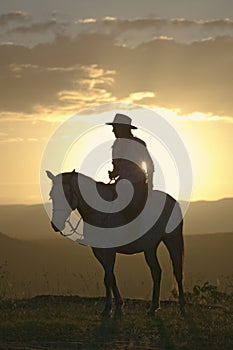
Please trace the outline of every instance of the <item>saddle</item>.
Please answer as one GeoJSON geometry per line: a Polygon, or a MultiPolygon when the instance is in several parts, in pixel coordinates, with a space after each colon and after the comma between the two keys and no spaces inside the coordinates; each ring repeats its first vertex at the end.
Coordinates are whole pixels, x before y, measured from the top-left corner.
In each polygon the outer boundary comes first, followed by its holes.
{"type": "Polygon", "coordinates": [[[97,190],[100,196],[105,200],[110,202],[116,199],[117,198],[116,185],[115,183],[111,184],[107,184],[102,182],[96,182],[97,190]]]}
{"type": "MultiPolygon", "coordinates": [[[[97,214],[97,216],[93,215],[91,219],[98,220],[99,226],[104,227],[115,227],[123,225],[129,222],[136,217],[140,212],[144,205],[143,195],[139,188],[137,188],[134,195],[132,202],[125,208],[120,210],[113,213],[104,213],[104,212],[97,214]]],[[[102,182],[97,182],[96,184],[97,190],[100,196],[111,205],[111,202],[117,199],[118,195],[116,191],[116,183],[111,184],[107,184],[102,182]]]]}
{"type": "MultiPolygon", "coordinates": [[[[126,215],[125,214],[125,209],[111,213],[113,212],[106,212],[108,213],[100,212],[102,213],[92,215],[92,218],[96,225],[102,227],[117,227],[127,223],[128,219],[126,215]]],[[[116,183],[111,184],[107,184],[102,182],[97,182],[96,185],[98,193],[101,197],[104,200],[108,202],[109,202],[110,207],[112,201],[116,200],[118,195],[116,191],[116,183]]]]}

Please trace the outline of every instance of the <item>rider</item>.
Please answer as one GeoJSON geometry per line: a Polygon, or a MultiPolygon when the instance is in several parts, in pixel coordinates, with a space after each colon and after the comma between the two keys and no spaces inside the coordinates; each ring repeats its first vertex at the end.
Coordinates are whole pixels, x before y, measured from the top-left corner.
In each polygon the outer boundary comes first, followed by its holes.
{"type": "Polygon", "coordinates": [[[116,183],[123,179],[130,181],[134,188],[134,195],[133,200],[130,204],[130,208],[126,215],[128,218],[139,214],[139,213],[143,208],[146,202],[147,196],[153,189],[153,179],[154,165],[151,157],[147,149],[146,144],[144,141],[134,136],[131,131],[133,129],[137,129],[137,127],[133,126],[131,118],[123,114],[117,113],[114,118],[113,122],[107,123],[105,124],[113,126],[113,132],[116,138],[116,139],[112,147],[112,160],[113,170],[108,172],[110,180],[116,180],[116,183]]]}

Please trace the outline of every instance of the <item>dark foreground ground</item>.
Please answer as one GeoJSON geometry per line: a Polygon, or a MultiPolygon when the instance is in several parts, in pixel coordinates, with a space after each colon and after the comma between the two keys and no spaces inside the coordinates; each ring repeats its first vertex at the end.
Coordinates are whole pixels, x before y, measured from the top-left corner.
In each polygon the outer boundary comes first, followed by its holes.
{"type": "Polygon", "coordinates": [[[197,288],[192,295],[187,296],[188,301],[187,305],[188,317],[182,318],[178,312],[177,303],[173,301],[167,301],[161,302],[161,309],[155,317],[151,318],[146,314],[149,302],[140,300],[125,300],[124,313],[123,318],[116,320],[112,319],[106,320],[100,318],[99,313],[103,306],[103,298],[83,298],[75,296],[39,296],[28,300],[0,301],[0,349],[26,350],[31,349],[99,349],[103,350],[128,349],[190,349],[194,350],[211,349],[221,350],[233,349],[233,297],[224,295],[220,298],[217,294],[215,298],[208,299],[208,293],[203,293],[197,288]]]}

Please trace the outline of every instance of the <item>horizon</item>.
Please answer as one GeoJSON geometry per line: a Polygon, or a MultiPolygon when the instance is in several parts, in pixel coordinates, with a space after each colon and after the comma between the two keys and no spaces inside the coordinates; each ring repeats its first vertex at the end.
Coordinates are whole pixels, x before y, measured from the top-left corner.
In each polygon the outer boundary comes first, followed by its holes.
{"type": "MultiPolygon", "coordinates": [[[[48,202],[43,203],[42,199],[41,201],[35,202],[26,203],[20,202],[9,202],[11,203],[5,202],[6,203],[2,202],[0,204],[0,206],[30,206],[45,205],[50,203],[48,202]]],[[[227,200],[233,200],[233,197],[220,197],[222,198],[210,199],[202,199],[190,200],[189,203],[206,202],[210,203],[213,202],[217,202],[227,200]]],[[[182,199],[177,202],[185,202],[185,200],[183,201],[182,199]]]]}

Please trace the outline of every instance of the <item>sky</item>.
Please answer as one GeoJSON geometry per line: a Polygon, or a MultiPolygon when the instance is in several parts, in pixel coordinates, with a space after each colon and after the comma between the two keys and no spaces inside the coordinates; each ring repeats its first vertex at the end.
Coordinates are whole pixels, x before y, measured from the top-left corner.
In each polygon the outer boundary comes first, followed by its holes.
{"type": "Polygon", "coordinates": [[[40,165],[46,145],[56,129],[72,116],[87,109],[92,111],[95,105],[101,106],[112,103],[115,111],[117,103],[133,103],[157,112],[175,128],[183,140],[192,161],[194,186],[192,200],[215,200],[227,197],[233,197],[233,164],[232,160],[233,102],[232,96],[233,78],[233,2],[229,0],[182,0],[162,1],[150,0],[138,1],[120,0],[76,1],[72,0],[58,1],[11,0],[0,4],[0,149],[2,168],[0,175],[0,204],[24,203],[29,204],[40,202],[39,180],[40,165]]]}

